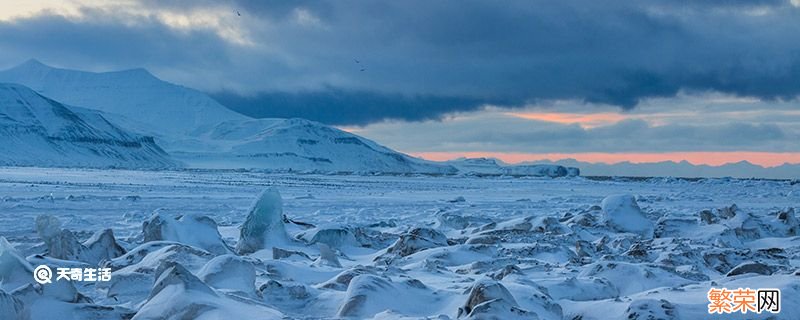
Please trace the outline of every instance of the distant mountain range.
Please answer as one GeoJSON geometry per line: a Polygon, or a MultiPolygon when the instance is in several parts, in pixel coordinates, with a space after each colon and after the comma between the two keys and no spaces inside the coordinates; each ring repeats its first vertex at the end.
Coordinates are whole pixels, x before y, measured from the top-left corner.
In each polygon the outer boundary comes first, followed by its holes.
{"type": "Polygon", "coordinates": [[[183,166],[199,168],[250,168],[278,170],[329,172],[357,172],[556,176],[578,175],[591,176],[640,176],[770,178],[800,178],[800,164],[788,164],[766,168],[745,161],[718,166],[696,165],[686,162],[631,163],[627,162],[612,164],[582,162],[577,160],[541,161],[510,165],[494,159],[460,159],[444,162],[427,161],[392,150],[363,137],[315,122],[301,119],[254,119],[232,111],[202,92],[163,81],[143,69],[99,73],[53,68],[33,59],[0,73],[0,160],[0,165],[156,168],[183,166]]]}
{"type": "Polygon", "coordinates": [[[156,142],[173,157],[191,167],[216,168],[251,168],[295,171],[417,173],[451,174],[457,171],[452,166],[419,159],[391,150],[367,139],[315,122],[299,119],[253,119],[232,111],[201,92],[162,81],[143,69],[99,73],[53,68],[33,59],[16,67],[0,72],[0,82],[13,82],[29,87],[38,93],[68,105],[93,109],[117,125],[154,137],[156,142]]]}
{"type": "Polygon", "coordinates": [[[784,179],[789,178],[800,178],[800,164],[785,164],[774,167],[764,167],[744,161],[726,164],[719,166],[695,165],[685,161],[677,162],[669,161],[650,163],[638,163],[624,162],[612,164],[583,162],[572,159],[566,159],[557,161],[538,161],[530,162],[526,164],[554,164],[564,166],[572,166],[580,168],[582,176],[620,176],[643,177],[719,177],[752,178],[784,179]]]}
{"type": "MultiPolygon", "coordinates": [[[[0,130],[10,142],[0,142],[0,151],[6,151],[6,155],[0,155],[0,165],[69,166],[104,167],[110,166],[147,168],[183,165],[194,168],[247,168],[309,172],[374,172],[400,174],[416,173],[439,174],[474,173],[458,169],[465,163],[443,163],[416,158],[390,149],[362,137],[319,123],[302,119],[254,119],[234,112],[201,92],[160,80],[144,69],[97,73],[50,67],[36,60],[31,60],[0,73],[0,82],[15,83],[6,87],[25,94],[17,96],[8,94],[0,113],[0,130]],[[32,110],[25,121],[39,125],[36,129],[30,129],[22,136],[18,114],[27,107],[32,110]],[[62,117],[50,116],[47,112],[53,112],[56,105],[62,117]],[[65,119],[72,119],[74,123],[64,124],[65,119]]],[[[482,174],[550,176],[576,175],[577,171],[556,165],[538,166],[505,166],[493,165],[482,168],[482,174]]]]}

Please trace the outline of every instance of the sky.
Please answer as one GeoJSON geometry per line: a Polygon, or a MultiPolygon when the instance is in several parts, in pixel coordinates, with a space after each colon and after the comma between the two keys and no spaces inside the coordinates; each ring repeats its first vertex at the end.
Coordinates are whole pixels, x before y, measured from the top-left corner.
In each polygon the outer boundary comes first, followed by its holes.
{"type": "Polygon", "coordinates": [[[30,1],[7,0],[0,2],[0,68],[8,68],[33,58],[57,67],[94,71],[146,68],[161,79],[204,91],[234,110],[256,117],[301,117],[330,124],[410,154],[438,160],[467,156],[496,157],[509,162],[567,158],[596,162],[686,160],[698,164],[720,164],[745,160],[766,166],[800,162],[800,0],[529,1],[290,1],[186,0],[30,1]]]}

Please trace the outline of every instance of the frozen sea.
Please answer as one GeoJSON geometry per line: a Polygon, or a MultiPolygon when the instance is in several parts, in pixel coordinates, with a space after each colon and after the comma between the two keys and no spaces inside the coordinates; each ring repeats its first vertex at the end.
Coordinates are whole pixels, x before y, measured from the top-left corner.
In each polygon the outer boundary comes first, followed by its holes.
{"type": "MultiPolygon", "coordinates": [[[[281,248],[306,254],[276,259],[269,250],[245,255],[257,274],[251,290],[229,290],[206,280],[200,282],[215,298],[202,297],[211,310],[235,309],[254,318],[408,318],[635,319],[690,319],[707,317],[707,291],[712,287],[772,287],[782,289],[782,313],[731,313],[723,318],[796,318],[800,305],[796,298],[800,290],[800,246],[794,208],[800,208],[800,185],[785,181],[725,179],[617,179],[438,176],[373,176],[270,173],[243,171],[145,171],[0,167],[0,234],[35,267],[35,255],[47,253],[34,219],[43,213],[54,216],[82,242],[99,230],[111,228],[118,242],[128,252],[142,245],[143,222],[156,213],[166,216],[203,215],[215,220],[222,240],[233,249],[239,239],[239,228],[260,191],[272,187],[281,193],[284,216],[298,224],[286,222],[290,241],[281,248]],[[614,224],[603,201],[607,196],[629,194],[651,229],[642,234],[614,224]],[[350,235],[332,242],[338,265],[322,257],[314,236],[323,230],[342,230],[350,235]],[[734,268],[756,264],[769,271],[729,274],[734,268]],[[331,286],[338,276],[349,274],[348,280],[331,286]],[[711,213],[708,222],[701,218],[703,209],[711,213]],[[477,291],[484,292],[492,299],[481,298],[477,291]]],[[[90,300],[63,301],[74,319],[129,317],[145,318],[157,305],[186,317],[185,305],[160,306],[151,292],[158,271],[140,268],[142,292],[112,296],[106,287],[81,284],[76,289],[90,300]],[[90,313],[78,306],[107,306],[114,310],[90,313]]],[[[208,259],[182,265],[201,279],[208,259]]],[[[188,318],[217,318],[219,314],[201,309],[188,318]]],[[[29,307],[41,302],[23,294],[16,299],[29,307]]],[[[124,264],[119,264],[119,279],[131,274],[124,264]]],[[[28,310],[29,318],[45,317],[49,314],[28,310]]],[[[17,289],[3,286],[5,293],[17,289]]]]}

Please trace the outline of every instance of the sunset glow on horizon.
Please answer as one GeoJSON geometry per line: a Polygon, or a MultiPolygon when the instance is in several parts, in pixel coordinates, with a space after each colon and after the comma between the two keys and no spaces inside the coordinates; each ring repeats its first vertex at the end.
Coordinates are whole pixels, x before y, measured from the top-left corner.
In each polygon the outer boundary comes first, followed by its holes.
{"type": "Polygon", "coordinates": [[[563,124],[577,124],[584,128],[592,128],[612,124],[630,118],[629,116],[619,113],[606,112],[604,113],[561,113],[551,112],[547,113],[541,112],[510,112],[504,114],[519,118],[563,124]]]}
{"type": "Polygon", "coordinates": [[[643,163],[648,163],[668,161],[680,162],[685,160],[695,165],[705,165],[718,166],[730,163],[745,161],[765,167],[772,167],[781,165],[785,163],[795,164],[800,163],[800,153],[745,152],[680,152],[658,153],[544,153],[540,154],[534,153],[472,152],[412,152],[411,155],[429,160],[440,161],[453,160],[461,157],[472,158],[496,158],[508,163],[518,163],[528,161],[573,159],[584,162],[613,164],[622,162],[643,163]]]}

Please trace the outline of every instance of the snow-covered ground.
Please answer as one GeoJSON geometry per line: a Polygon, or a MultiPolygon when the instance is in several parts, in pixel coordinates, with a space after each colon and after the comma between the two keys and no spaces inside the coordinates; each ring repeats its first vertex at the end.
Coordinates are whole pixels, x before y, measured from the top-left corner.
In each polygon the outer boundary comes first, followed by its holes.
{"type": "Polygon", "coordinates": [[[800,208],[800,185],[784,181],[705,179],[695,181],[668,179],[594,181],[583,178],[543,178],[315,175],[272,174],[240,171],[142,171],[0,167],[0,235],[10,243],[0,242],[0,318],[125,319],[197,318],[201,319],[344,318],[415,319],[428,317],[438,319],[634,319],[765,318],[794,319],[800,312],[800,228],[793,208],[800,208]],[[782,290],[781,313],[708,315],[707,291],[712,288],[776,288],[782,290]],[[55,267],[102,266],[113,269],[111,282],[33,284],[31,272],[40,263],[55,267]],[[244,239],[240,239],[240,226],[246,222],[244,239]]]}

